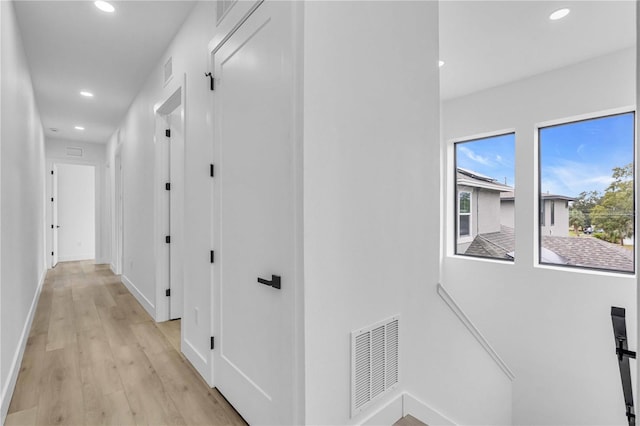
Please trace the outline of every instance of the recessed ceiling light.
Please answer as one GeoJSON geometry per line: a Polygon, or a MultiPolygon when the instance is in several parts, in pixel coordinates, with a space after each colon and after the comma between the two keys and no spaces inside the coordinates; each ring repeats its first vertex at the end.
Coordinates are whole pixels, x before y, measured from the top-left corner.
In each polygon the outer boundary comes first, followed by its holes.
{"type": "Polygon", "coordinates": [[[75,126],[74,128],[77,130],[85,130],[85,128],[81,126],[75,126]]]}
{"type": "Polygon", "coordinates": [[[115,9],[114,6],[107,2],[103,0],[98,0],[94,2],[94,5],[99,9],[105,12],[112,13],[116,10],[115,9]]]}
{"type": "Polygon", "coordinates": [[[445,63],[445,62],[441,60],[440,59],[438,63],[439,67],[442,67],[445,63]]]}
{"type": "Polygon", "coordinates": [[[565,17],[570,13],[570,9],[566,8],[562,8],[562,9],[557,10],[550,14],[549,19],[552,20],[559,20],[565,17]]]}
{"type": "Polygon", "coordinates": [[[85,97],[93,97],[94,95],[93,93],[86,91],[81,91],[80,94],[85,97]]]}

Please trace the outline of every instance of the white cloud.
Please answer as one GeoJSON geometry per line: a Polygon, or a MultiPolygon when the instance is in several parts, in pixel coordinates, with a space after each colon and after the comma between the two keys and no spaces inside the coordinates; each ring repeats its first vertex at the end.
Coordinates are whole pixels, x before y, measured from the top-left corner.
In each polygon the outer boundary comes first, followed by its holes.
{"type": "Polygon", "coordinates": [[[591,164],[586,164],[569,161],[564,161],[561,165],[545,167],[542,182],[542,191],[563,195],[574,196],[583,191],[597,190],[603,192],[612,181],[610,170],[606,175],[598,166],[591,164]]]}
{"type": "Polygon", "coordinates": [[[487,166],[493,166],[493,164],[489,157],[484,157],[475,153],[475,152],[468,148],[464,146],[458,146],[458,151],[463,154],[468,158],[473,161],[487,166]]]}

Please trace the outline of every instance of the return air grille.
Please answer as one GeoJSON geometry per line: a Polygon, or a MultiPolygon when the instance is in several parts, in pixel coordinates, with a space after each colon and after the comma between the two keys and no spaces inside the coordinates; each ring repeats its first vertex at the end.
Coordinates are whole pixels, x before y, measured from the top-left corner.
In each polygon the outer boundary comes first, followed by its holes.
{"type": "Polygon", "coordinates": [[[364,410],[369,404],[397,384],[399,379],[399,317],[396,316],[387,320],[359,330],[352,332],[352,417],[364,410]]]}

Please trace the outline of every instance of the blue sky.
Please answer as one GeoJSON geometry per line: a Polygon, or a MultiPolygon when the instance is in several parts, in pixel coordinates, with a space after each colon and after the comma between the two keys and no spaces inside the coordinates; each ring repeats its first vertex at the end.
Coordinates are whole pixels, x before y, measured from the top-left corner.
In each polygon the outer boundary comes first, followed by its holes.
{"type": "MultiPolygon", "coordinates": [[[[569,196],[577,196],[580,192],[595,190],[603,192],[610,183],[613,168],[623,166],[633,161],[634,114],[630,113],[544,128],[540,130],[541,190],[545,192],[569,196]]],[[[508,185],[515,186],[514,178],[515,134],[509,134],[456,144],[456,161],[458,167],[466,168],[496,179],[502,183],[506,180],[508,185]]]]}
{"type": "Polygon", "coordinates": [[[456,144],[456,162],[458,167],[474,171],[483,175],[496,179],[501,183],[505,183],[505,177],[507,185],[514,186],[515,154],[515,134],[504,135],[481,139],[456,144]]]}
{"type": "Polygon", "coordinates": [[[541,191],[570,196],[577,196],[580,192],[595,190],[603,192],[611,182],[612,168],[624,166],[633,161],[634,117],[633,113],[629,113],[540,129],[541,166],[541,191]]]}

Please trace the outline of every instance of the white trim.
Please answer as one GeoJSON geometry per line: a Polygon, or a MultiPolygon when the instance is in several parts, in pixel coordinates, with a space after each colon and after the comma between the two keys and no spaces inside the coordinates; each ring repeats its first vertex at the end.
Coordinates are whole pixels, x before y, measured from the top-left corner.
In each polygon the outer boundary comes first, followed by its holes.
{"type": "Polygon", "coordinates": [[[515,380],[515,375],[500,356],[497,353],[488,341],[482,334],[460,307],[442,285],[438,283],[437,288],[438,294],[442,299],[476,339],[509,379],[511,381],[515,380]]]}
{"type": "Polygon", "coordinates": [[[456,423],[432,407],[416,398],[409,393],[403,393],[403,417],[407,415],[411,415],[422,422],[432,426],[439,425],[456,425],[456,423]]]}
{"type": "Polygon", "coordinates": [[[357,423],[360,425],[370,426],[379,425],[391,425],[393,424],[403,417],[404,406],[403,402],[404,394],[398,394],[386,403],[357,423]]]}
{"type": "Polygon", "coordinates": [[[7,380],[2,390],[0,423],[4,424],[7,416],[9,407],[17,381],[18,375],[34,317],[45,279],[48,270],[44,269],[39,281],[26,321],[24,325],[17,350],[14,355],[7,380]]]}
{"type": "Polygon", "coordinates": [[[185,338],[182,338],[181,351],[187,359],[210,387],[213,387],[213,384],[210,379],[209,375],[203,375],[199,372],[208,372],[208,365],[206,357],[201,354],[192,343],[185,338]]]}
{"type": "Polygon", "coordinates": [[[116,268],[113,262],[112,262],[108,264],[110,265],[109,266],[111,271],[114,275],[119,275],[116,272],[116,268]]]}
{"type": "Polygon", "coordinates": [[[209,53],[212,54],[216,52],[237,30],[248,18],[262,3],[265,0],[253,0],[251,1],[237,1],[224,15],[218,22],[214,36],[208,44],[209,53]]]}
{"type": "Polygon", "coordinates": [[[58,262],[76,261],[91,260],[95,260],[95,254],[93,253],[86,253],[84,254],[62,256],[58,258],[58,262]]]}
{"type": "Polygon", "coordinates": [[[139,289],[132,283],[130,279],[123,274],[120,279],[130,292],[145,309],[150,316],[156,321],[155,314],[155,308],[154,304],[149,301],[139,289]]]}

